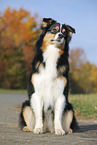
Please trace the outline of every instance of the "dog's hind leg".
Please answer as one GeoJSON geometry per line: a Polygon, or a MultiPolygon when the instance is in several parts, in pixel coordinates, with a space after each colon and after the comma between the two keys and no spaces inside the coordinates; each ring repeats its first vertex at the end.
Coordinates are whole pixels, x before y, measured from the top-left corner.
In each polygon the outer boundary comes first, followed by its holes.
{"type": "Polygon", "coordinates": [[[73,111],[71,110],[64,112],[62,122],[63,129],[68,133],[72,133],[73,132],[71,128],[70,128],[73,118],[73,111]]]}
{"type": "Polygon", "coordinates": [[[23,112],[23,116],[27,126],[26,125],[23,129],[23,131],[33,131],[35,124],[35,118],[34,113],[31,108],[30,106],[29,106],[25,108],[23,112]]]}
{"type": "Polygon", "coordinates": [[[64,110],[62,123],[64,130],[68,133],[77,132],[75,131],[79,130],[79,127],[77,122],[75,116],[72,104],[71,103],[67,103],[65,109],[64,110]]]}
{"type": "Polygon", "coordinates": [[[21,112],[19,118],[19,125],[23,131],[33,131],[35,124],[35,116],[33,110],[31,109],[29,101],[28,100],[26,101],[22,104],[21,112]]]}

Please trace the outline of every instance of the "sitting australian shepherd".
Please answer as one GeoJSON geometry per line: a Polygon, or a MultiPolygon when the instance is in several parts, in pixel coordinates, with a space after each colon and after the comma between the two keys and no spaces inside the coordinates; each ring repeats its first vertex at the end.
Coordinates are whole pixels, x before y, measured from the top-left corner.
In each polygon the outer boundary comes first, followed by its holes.
{"type": "Polygon", "coordinates": [[[61,24],[50,18],[44,18],[41,26],[42,32],[37,41],[35,46],[36,52],[36,54],[33,60],[32,64],[32,68],[29,81],[28,88],[28,92],[29,100],[26,100],[22,105],[19,122],[20,126],[23,131],[30,131],[36,134],[45,133],[43,132],[50,131],[52,134],[53,132],[57,135],[64,135],[67,131],[67,133],[71,133],[73,130],[74,132],[77,127],[77,122],[74,113],[72,105],[70,104],[68,100],[69,82],[68,74],[69,70],[68,55],[69,56],[68,52],[69,50],[69,43],[71,39],[72,34],[75,33],[75,29],[70,26],[65,24],[61,24]]]}

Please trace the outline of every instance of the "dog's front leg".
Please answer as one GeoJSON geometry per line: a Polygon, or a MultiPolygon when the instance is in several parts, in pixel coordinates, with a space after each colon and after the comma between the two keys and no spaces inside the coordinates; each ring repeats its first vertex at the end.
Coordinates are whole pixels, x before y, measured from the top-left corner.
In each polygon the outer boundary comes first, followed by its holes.
{"type": "Polygon", "coordinates": [[[58,98],[57,99],[55,103],[55,118],[54,122],[55,128],[55,134],[58,135],[64,135],[65,133],[65,132],[62,128],[62,116],[65,105],[65,96],[61,96],[58,98]]]}
{"type": "Polygon", "coordinates": [[[37,93],[34,93],[31,98],[31,106],[35,114],[35,127],[33,132],[36,134],[38,134],[43,133],[43,129],[42,116],[42,101],[40,95],[39,97],[37,93]]]}

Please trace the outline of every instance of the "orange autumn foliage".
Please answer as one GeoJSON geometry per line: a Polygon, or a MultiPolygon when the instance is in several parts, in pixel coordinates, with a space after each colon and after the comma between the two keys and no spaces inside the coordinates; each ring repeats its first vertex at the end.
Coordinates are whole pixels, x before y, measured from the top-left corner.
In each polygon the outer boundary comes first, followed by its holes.
{"type": "Polygon", "coordinates": [[[34,55],[34,49],[33,49],[37,38],[40,33],[40,30],[36,27],[39,25],[36,20],[37,16],[37,14],[35,14],[32,18],[29,12],[21,8],[20,10],[14,10],[16,9],[11,10],[10,8],[7,8],[2,16],[1,18],[0,16],[0,67],[0,87],[11,88],[26,88],[27,80],[28,77],[30,72],[31,67],[31,63],[34,55]]]}

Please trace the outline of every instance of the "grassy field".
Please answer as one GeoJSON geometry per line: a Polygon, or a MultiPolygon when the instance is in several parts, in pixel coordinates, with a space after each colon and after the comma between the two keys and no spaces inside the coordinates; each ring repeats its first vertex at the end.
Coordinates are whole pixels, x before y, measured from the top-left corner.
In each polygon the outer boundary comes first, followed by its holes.
{"type": "MultiPolygon", "coordinates": [[[[69,102],[72,103],[74,108],[75,114],[78,120],[79,119],[88,119],[97,120],[97,94],[90,94],[82,95],[78,94],[80,95],[70,95],[69,98],[69,102]]],[[[8,90],[0,89],[0,93],[27,93],[27,91],[25,90],[8,90]]]]}
{"type": "Polygon", "coordinates": [[[76,115],[78,119],[88,119],[97,120],[97,94],[89,94],[87,95],[71,95],[69,96],[69,100],[73,105],[75,112],[76,115]]]}
{"type": "Polygon", "coordinates": [[[0,89],[0,93],[27,93],[27,90],[21,90],[23,89],[19,90],[16,90],[12,89],[14,90],[6,89],[0,89]]]}

